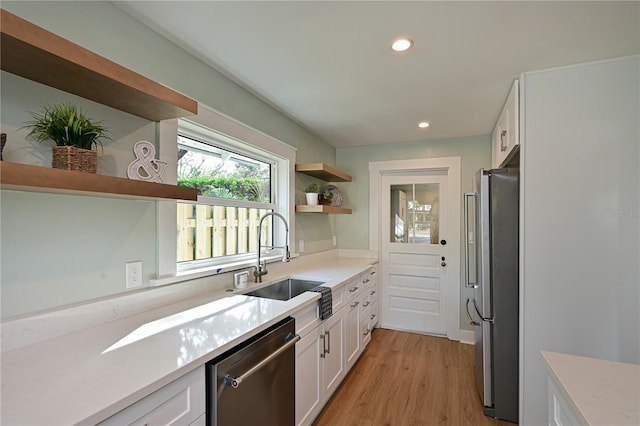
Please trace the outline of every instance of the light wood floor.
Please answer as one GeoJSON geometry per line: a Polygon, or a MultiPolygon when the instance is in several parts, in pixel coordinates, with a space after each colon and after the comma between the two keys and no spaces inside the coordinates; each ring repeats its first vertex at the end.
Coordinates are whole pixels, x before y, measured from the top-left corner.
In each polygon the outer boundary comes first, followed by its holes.
{"type": "Polygon", "coordinates": [[[316,420],[313,426],[374,425],[395,425],[399,426],[422,425],[440,425],[463,426],[467,425],[510,426],[515,424],[484,416],[480,399],[475,387],[473,372],[473,346],[425,335],[380,329],[375,329],[371,341],[357,363],[316,420]]]}

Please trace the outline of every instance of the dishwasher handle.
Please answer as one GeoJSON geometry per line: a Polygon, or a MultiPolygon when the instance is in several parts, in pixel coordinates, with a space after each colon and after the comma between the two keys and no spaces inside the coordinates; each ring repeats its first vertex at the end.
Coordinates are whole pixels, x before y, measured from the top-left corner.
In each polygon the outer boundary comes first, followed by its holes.
{"type": "Polygon", "coordinates": [[[281,354],[295,344],[302,338],[298,335],[294,335],[294,337],[274,352],[256,364],[243,374],[239,376],[226,375],[224,379],[224,383],[230,386],[235,389],[239,387],[241,383],[281,354]]]}

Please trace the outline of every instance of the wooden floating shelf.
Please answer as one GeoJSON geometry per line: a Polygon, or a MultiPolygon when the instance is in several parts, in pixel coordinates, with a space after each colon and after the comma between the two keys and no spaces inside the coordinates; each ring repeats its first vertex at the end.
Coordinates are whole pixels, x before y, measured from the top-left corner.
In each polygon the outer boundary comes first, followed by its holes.
{"type": "Polygon", "coordinates": [[[298,213],[313,213],[336,214],[351,214],[352,210],[347,208],[330,206],[331,205],[296,205],[294,210],[298,213]]]}
{"type": "Polygon", "coordinates": [[[308,163],[306,164],[296,164],[295,171],[309,175],[328,182],[351,182],[353,177],[324,163],[308,163]]]}
{"type": "Polygon", "coordinates": [[[193,188],[181,187],[174,185],[142,181],[96,174],[56,169],[45,167],[1,161],[0,166],[0,185],[2,190],[17,190],[21,191],[95,196],[104,197],[165,200],[167,199],[193,201],[197,201],[197,190],[193,188]]]}
{"type": "Polygon", "coordinates": [[[0,8],[0,65],[2,70],[94,101],[149,120],[155,121],[197,114],[198,105],[196,101],[69,41],[0,8]]]}

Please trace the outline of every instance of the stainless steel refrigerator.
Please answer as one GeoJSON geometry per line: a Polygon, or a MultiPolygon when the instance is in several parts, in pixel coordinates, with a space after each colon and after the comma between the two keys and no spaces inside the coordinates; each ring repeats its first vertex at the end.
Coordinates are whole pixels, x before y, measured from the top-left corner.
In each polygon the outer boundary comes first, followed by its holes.
{"type": "Polygon", "coordinates": [[[519,257],[519,168],[505,168],[490,170],[479,170],[475,175],[473,192],[465,193],[464,202],[466,254],[465,269],[466,286],[474,289],[474,297],[467,299],[467,314],[475,332],[475,357],[474,361],[475,379],[486,415],[514,422],[518,422],[519,362],[519,257]]]}

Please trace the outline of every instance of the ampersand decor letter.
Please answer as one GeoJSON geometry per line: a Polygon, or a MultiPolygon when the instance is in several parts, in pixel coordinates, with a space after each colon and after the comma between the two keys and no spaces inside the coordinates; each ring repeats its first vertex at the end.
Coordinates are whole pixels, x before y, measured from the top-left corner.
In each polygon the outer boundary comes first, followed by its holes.
{"type": "Polygon", "coordinates": [[[136,158],[128,167],[127,172],[127,176],[131,179],[154,182],[164,183],[163,174],[168,164],[167,162],[155,159],[156,152],[154,145],[147,141],[139,141],[134,146],[133,150],[136,158]]]}

